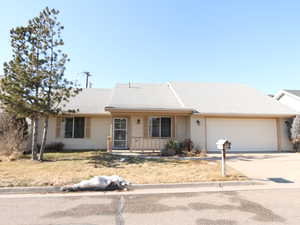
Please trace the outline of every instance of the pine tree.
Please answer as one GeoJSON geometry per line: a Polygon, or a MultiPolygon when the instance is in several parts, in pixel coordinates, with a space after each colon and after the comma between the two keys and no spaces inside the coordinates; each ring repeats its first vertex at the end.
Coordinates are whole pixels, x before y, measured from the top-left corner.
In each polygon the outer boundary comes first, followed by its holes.
{"type": "Polygon", "coordinates": [[[13,52],[12,60],[7,63],[4,63],[4,77],[1,81],[1,88],[0,99],[5,111],[18,117],[30,117],[33,123],[32,159],[37,159],[36,141],[38,125],[37,119],[39,110],[36,106],[40,81],[37,74],[37,69],[41,63],[36,53],[38,52],[38,46],[31,44],[36,40],[33,36],[32,29],[28,27],[18,27],[10,31],[11,39],[11,44],[13,52]]]}
{"type": "Polygon", "coordinates": [[[6,111],[13,113],[18,116],[31,118],[33,127],[32,132],[32,160],[38,159],[42,161],[44,152],[47,134],[49,116],[58,114],[62,112],[63,103],[68,101],[69,98],[77,94],[81,90],[74,86],[74,83],[64,78],[65,66],[66,62],[69,61],[68,56],[59,48],[65,45],[61,37],[61,32],[64,28],[57,20],[58,10],[52,9],[51,10],[47,7],[36,17],[29,21],[27,25],[23,27],[19,27],[11,30],[11,44],[13,51],[13,56],[10,62],[4,64],[4,78],[1,82],[0,100],[3,104],[6,111]],[[43,136],[39,156],[37,156],[37,141],[39,118],[43,118],[43,136]]]}
{"type": "Polygon", "coordinates": [[[61,31],[65,28],[57,20],[57,16],[60,12],[54,9],[50,10],[47,8],[41,12],[40,16],[33,19],[34,25],[38,27],[42,34],[43,49],[42,53],[44,61],[45,62],[42,67],[42,73],[44,76],[41,92],[42,103],[41,101],[42,116],[44,117],[43,134],[39,157],[39,160],[43,160],[43,152],[44,152],[47,134],[49,116],[61,113],[62,111],[62,102],[66,102],[71,97],[77,94],[81,90],[74,86],[73,82],[64,79],[65,65],[68,60],[68,56],[59,48],[64,45],[64,43],[61,37],[61,31]]]}

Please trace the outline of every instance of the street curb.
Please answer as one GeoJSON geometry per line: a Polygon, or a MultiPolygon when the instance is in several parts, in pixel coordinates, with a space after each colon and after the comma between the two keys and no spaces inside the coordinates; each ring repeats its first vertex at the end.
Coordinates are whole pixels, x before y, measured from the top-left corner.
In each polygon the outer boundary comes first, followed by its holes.
{"type": "Polygon", "coordinates": [[[0,194],[20,194],[37,193],[54,193],[61,192],[60,189],[60,187],[56,186],[45,186],[41,187],[35,186],[33,187],[8,187],[0,188],[0,194]]]}
{"type": "Polygon", "coordinates": [[[263,185],[263,183],[255,181],[214,181],[212,182],[203,182],[183,183],[175,183],[155,184],[134,184],[131,189],[150,189],[179,188],[206,187],[214,187],[233,186],[239,186],[258,185],[263,185]]]}
{"type": "MultiPolygon", "coordinates": [[[[217,181],[215,182],[206,182],[184,183],[177,183],[155,184],[132,184],[129,188],[129,190],[146,190],[154,189],[185,188],[190,188],[209,187],[213,187],[236,186],[240,186],[259,185],[263,185],[263,183],[262,182],[250,181],[217,181]]],[[[45,186],[41,187],[35,186],[37,187],[8,187],[0,188],[0,195],[3,194],[36,194],[41,193],[39,194],[54,193],[62,193],[61,188],[62,187],[56,186],[45,186]]]]}

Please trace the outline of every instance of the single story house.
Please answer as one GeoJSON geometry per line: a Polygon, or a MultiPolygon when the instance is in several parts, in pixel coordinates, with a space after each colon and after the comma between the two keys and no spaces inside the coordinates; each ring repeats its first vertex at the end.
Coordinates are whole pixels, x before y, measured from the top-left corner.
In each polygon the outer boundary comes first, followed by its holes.
{"type": "Polygon", "coordinates": [[[279,90],[274,97],[276,100],[294,110],[299,114],[300,112],[300,90],[279,90]]]}
{"type": "Polygon", "coordinates": [[[137,150],[156,149],[162,149],[169,139],[174,139],[181,141],[191,138],[195,148],[201,150],[216,151],[216,141],[221,138],[227,138],[232,144],[232,151],[262,152],[275,151],[291,151],[292,147],[288,138],[285,120],[295,116],[296,112],[257,90],[244,85],[225,83],[168,82],[166,83],[138,83],[118,84],[112,89],[89,88],[84,90],[70,101],[65,107],[65,111],[77,109],[77,113],[66,113],[61,116],[50,118],[47,143],[58,142],[64,143],[66,149],[104,149],[108,148],[137,150]]]}

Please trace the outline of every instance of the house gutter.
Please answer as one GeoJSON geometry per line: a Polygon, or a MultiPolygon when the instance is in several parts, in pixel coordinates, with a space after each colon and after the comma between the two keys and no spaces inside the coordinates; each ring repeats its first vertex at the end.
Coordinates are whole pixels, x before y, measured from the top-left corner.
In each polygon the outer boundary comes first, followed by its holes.
{"type": "Polygon", "coordinates": [[[73,115],[80,116],[110,116],[110,113],[109,112],[97,113],[89,113],[73,112],[64,112],[58,115],[60,115],[65,116],[63,115],[68,116],[75,116],[73,115]]]}
{"type": "Polygon", "coordinates": [[[177,113],[175,112],[182,113],[193,113],[194,111],[194,109],[182,108],[177,108],[173,109],[167,108],[125,108],[109,107],[105,107],[105,111],[112,112],[168,112],[177,113]]]}
{"type": "Polygon", "coordinates": [[[197,113],[193,113],[193,115],[198,116],[203,116],[220,117],[247,117],[264,118],[290,118],[296,116],[296,112],[295,114],[266,114],[254,113],[250,114],[244,113],[220,113],[206,112],[202,113],[196,112],[197,113]]]}

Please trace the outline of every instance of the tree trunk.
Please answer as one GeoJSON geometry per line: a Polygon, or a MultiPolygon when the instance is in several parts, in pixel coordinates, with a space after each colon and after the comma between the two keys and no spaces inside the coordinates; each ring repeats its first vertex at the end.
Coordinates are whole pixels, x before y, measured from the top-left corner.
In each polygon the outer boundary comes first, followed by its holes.
{"type": "Polygon", "coordinates": [[[32,126],[32,142],[31,144],[32,160],[37,160],[37,145],[38,129],[38,119],[36,118],[34,118],[32,124],[33,128],[32,126]]]}
{"type": "Polygon", "coordinates": [[[46,116],[44,122],[43,133],[42,140],[40,148],[39,156],[38,160],[41,161],[43,161],[43,155],[45,148],[47,137],[48,128],[49,118],[50,117],[46,116]]]}

